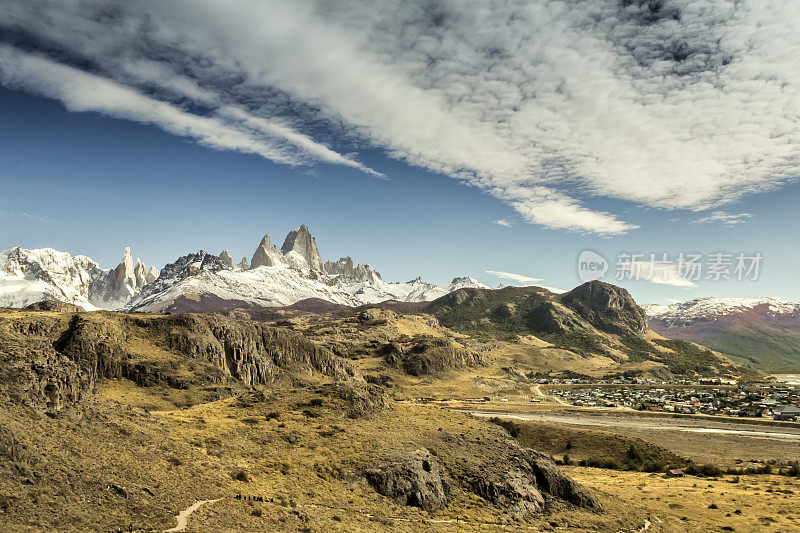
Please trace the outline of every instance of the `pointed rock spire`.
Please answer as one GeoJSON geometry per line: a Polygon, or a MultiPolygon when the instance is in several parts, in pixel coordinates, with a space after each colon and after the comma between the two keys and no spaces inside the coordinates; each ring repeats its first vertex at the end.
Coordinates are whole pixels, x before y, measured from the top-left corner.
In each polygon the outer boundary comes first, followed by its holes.
{"type": "Polygon", "coordinates": [[[137,258],[137,260],[134,269],[135,287],[140,288],[147,284],[146,283],[147,273],[145,265],[137,258]]]}
{"type": "Polygon", "coordinates": [[[247,257],[242,257],[242,259],[238,265],[237,265],[240,269],[244,270],[248,270],[251,268],[250,267],[246,258],[247,257]]]}
{"type": "Polygon", "coordinates": [[[260,244],[253,255],[250,264],[250,268],[253,269],[263,266],[273,266],[279,262],[280,262],[281,256],[280,251],[278,251],[276,247],[272,245],[269,236],[265,235],[262,239],[260,244]]]}
{"type": "Polygon", "coordinates": [[[151,265],[151,266],[147,273],[146,277],[146,281],[147,283],[151,283],[158,279],[160,273],[158,269],[156,269],[156,267],[151,265]]]}
{"type": "Polygon", "coordinates": [[[117,299],[127,301],[136,291],[136,280],[130,247],[126,247],[124,252],[123,261],[114,269],[112,286],[114,295],[117,299]]]}
{"type": "Polygon", "coordinates": [[[220,253],[219,257],[224,266],[229,269],[234,269],[236,265],[232,256],[227,249],[220,253]]]}
{"type": "Polygon", "coordinates": [[[296,230],[294,230],[288,234],[281,249],[285,256],[293,253],[299,255],[307,264],[308,268],[313,270],[324,271],[324,266],[316,244],[315,238],[311,234],[309,228],[303,224],[296,230]]]}

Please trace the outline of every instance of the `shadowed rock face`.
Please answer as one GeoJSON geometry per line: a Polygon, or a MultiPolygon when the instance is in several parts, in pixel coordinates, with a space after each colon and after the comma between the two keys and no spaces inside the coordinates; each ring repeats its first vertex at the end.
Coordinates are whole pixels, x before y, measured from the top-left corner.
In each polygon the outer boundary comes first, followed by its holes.
{"type": "Polygon", "coordinates": [[[263,266],[273,266],[281,261],[281,254],[279,250],[271,244],[270,236],[265,235],[253,255],[249,267],[254,269],[263,266]]]}
{"type": "Polygon", "coordinates": [[[568,476],[544,454],[520,446],[511,438],[497,441],[479,462],[471,464],[442,455],[441,459],[422,447],[399,457],[391,458],[365,472],[365,477],[377,492],[393,499],[402,505],[418,506],[429,511],[448,505],[448,492],[456,485],[485,499],[516,520],[524,520],[544,512],[546,497],[555,498],[591,511],[602,512],[602,506],[594,493],[568,476]]]}
{"type": "Polygon", "coordinates": [[[556,497],[569,502],[577,506],[595,511],[602,511],[602,506],[594,493],[568,476],[548,457],[542,453],[531,450],[525,450],[527,454],[526,459],[532,470],[539,486],[544,491],[556,497]]]}
{"type": "Polygon", "coordinates": [[[388,364],[399,368],[409,375],[417,376],[434,374],[439,372],[457,370],[485,364],[485,360],[481,355],[464,348],[456,346],[446,339],[425,339],[412,344],[407,347],[401,346],[396,343],[389,343],[381,348],[381,352],[388,364]]]}
{"type": "Polygon", "coordinates": [[[467,488],[497,505],[508,512],[514,518],[523,519],[542,512],[544,508],[544,494],[569,502],[579,507],[598,512],[603,510],[602,506],[594,493],[568,476],[550,459],[542,453],[520,447],[514,440],[502,444],[507,448],[506,457],[500,462],[487,462],[480,471],[468,474],[460,480],[467,488]]]}
{"type": "Polygon", "coordinates": [[[377,492],[393,499],[401,505],[415,506],[430,511],[438,509],[448,504],[442,468],[437,458],[426,449],[422,448],[410,452],[396,459],[383,464],[366,472],[366,478],[377,492]]]}
{"type": "Polygon", "coordinates": [[[34,303],[25,307],[25,309],[32,310],[56,312],[69,313],[74,313],[83,312],[86,310],[80,306],[63,302],[56,300],[45,300],[43,301],[34,303]]]}
{"type": "Polygon", "coordinates": [[[579,286],[561,296],[561,302],[575,311],[584,318],[600,329],[617,333],[624,333],[626,328],[635,332],[644,332],[647,328],[646,316],[643,309],[638,306],[627,290],[610,284],[598,281],[590,281],[579,286]]]}
{"type": "Polygon", "coordinates": [[[537,485],[534,477],[522,470],[515,468],[502,472],[487,472],[476,479],[472,487],[475,493],[507,511],[514,518],[523,519],[542,512],[544,508],[544,498],[537,485]]]}
{"type": "Polygon", "coordinates": [[[271,384],[282,371],[324,375],[338,381],[365,382],[351,363],[293,332],[244,319],[238,319],[215,315],[184,315],[145,317],[107,313],[84,313],[72,315],[21,315],[10,313],[0,318],[0,391],[25,404],[54,411],[78,402],[103,378],[126,378],[141,386],[165,384],[175,388],[186,388],[189,382],[224,383],[229,380],[246,386],[271,384]],[[188,365],[194,370],[188,373],[180,370],[188,365]]]}

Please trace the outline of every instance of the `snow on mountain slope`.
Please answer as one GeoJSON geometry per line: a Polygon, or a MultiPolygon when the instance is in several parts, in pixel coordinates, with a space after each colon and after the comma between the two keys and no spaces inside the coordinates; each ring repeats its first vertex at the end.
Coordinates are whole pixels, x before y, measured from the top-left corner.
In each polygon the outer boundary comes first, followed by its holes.
{"type": "Polygon", "coordinates": [[[710,297],[675,303],[670,305],[646,304],[642,306],[649,318],[656,319],[671,326],[688,325],[699,319],[712,320],[723,316],[741,313],[756,309],[762,309],[767,315],[774,316],[793,314],[800,311],[800,303],[771,297],[738,298],[728,298],[710,297]]]}
{"type": "Polygon", "coordinates": [[[704,298],[668,305],[643,305],[648,316],[648,325],[655,332],[670,338],[692,341],[724,353],[738,362],[769,371],[794,372],[800,371],[800,303],[776,298],[704,298]]]}
{"type": "Polygon", "coordinates": [[[204,298],[213,297],[214,306],[219,306],[226,301],[235,306],[242,303],[268,307],[285,306],[310,298],[317,298],[343,305],[354,306],[392,300],[412,302],[432,300],[461,287],[486,287],[471,278],[458,278],[451,283],[439,286],[427,283],[419,278],[407,283],[390,283],[383,280],[377,272],[368,267],[363,271],[367,273],[363,280],[352,277],[331,276],[319,270],[292,266],[297,258],[291,258],[288,265],[280,260],[272,266],[260,266],[250,270],[228,268],[215,256],[202,251],[181,258],[174,263],[166,266],[156,282],[147,286],[126,308],[132,311],[159,312],[170,310],[179,299],[197,301],[196,310],[212,310],[201,302],[204,298]]]}
{"type": "Polygon", "coordinates": [[[93,259],[80,255],[75,256],[49,248],[29,250],[18,247],[0,252],[0,307],[22,307],[42,300],[53,299],[78,305],[88,310],[105,309],[118,309],[130,300],[146,282],[147,278],[154,279],[158,273],[152,266],[149,273],[140,262],[133,264],[130,253],[130,249],[126,249],[123,260],[115,270],[102,269],[93,259]]]}
{"type": "Polygon", "coordinates": [[[456,278],[446,285],[432,285],[419,278],[407,283],[391,283],[384,281],[378,272],[368,265],[356,265],[349,257],[323,263],[314,238],[307,226],[302,225],[287,236],[281,250],[272,244],[269,235],[265,235],[256,249],[249,266],[244,262],[234,266],[227,253],[218,257],[203,251],[185,256],[164,267],[158,279],[144,288],[125,308],[132,311],[161,312],[171,310],[188,310],[205,311],[244,304],[273,307],[290,305],[305,299],[316,298],[343,305],[354,306],[392,300],[411,302],[430,301],[462,287],[487,288],[472,278],[456,278]]]}
{"type": "Polygon", "coordinates": [[[12,249],[0,254],[0,306],[20,307],[45,299],[55,299],[80,305],[88,310],[105,309],[152,312],[183,310],[207,311],[244,304],[275,307],[291,305],[301,300],[316,298],[343,305],[354,306],[392,300],[411,302],[429,301],[463,287],[488,288],[472,278],[456,278],[445,285],[432,285],[419,278],[407,283],[388,283],[369,265],[356,265],[348,256],[337,261],[323,263],[314,238],[307,226],[303,225],[288,234],[281,250],[273,245],[268,235],[264,236],[252,257],[250,266],[245,259],[236,265],[227,249],[218,256],[201,251],[181,257],[159,272],[151,267],[149,271],[139,261],[134,265],[128,248],[122,262],[113,270],[102,269],[91,259],[49,249],[35,250],[12,249]]]}

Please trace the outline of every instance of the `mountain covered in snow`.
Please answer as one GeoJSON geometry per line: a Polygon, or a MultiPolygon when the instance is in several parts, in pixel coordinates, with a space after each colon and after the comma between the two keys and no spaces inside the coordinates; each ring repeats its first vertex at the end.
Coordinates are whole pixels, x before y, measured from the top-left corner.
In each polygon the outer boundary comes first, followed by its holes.
{"type": "Polygon", "coordinates": [[[19,247],[0,253],[0,306],[20,307],[45,299],[55,299],[80,305],[87,309],[110,309],[148,312],[185,311],[203,311],[240,306],[286,306],[312,297],[343,305],[356,306],[390,300],[413,302],[433,300],[457,289],[468,287],[486,288],[472,277],[456,278],[444,285],[429,284],[420,278],[404,283],[388,283],[369,265],[356,264],[349,257],[323,262],[315,240],[307,226],[303,225],[288,234],[280,248],[273,245],[269,236],[264,236],[249,261],[245,257],[237,263],[227,249],[215,256],[202,250],[182,256],[159,271],[152,267],[147,271],[140,262],[133,264],[129,248],[117,269],[104,270],[88,257],[75,256],[49,249],[25,250],[19,247]]]}
{"type": "Polygon", "coordinates": [[[697,342],[724,353],[733,359],[765,370],[793,372],[800,371],[800,303],[776,298],[763,297],[759,298],[703,298],[666,305],[644,305],[649,327],[661,335],[697,342]]]}
{"type": "Polygon", "coordinates": [[[17,247],[0,252],[0,307],[22,307],[44,300],[57,300],[78,305],[88,310],[107,309],[118,309],[126,305],[146,284],[154,282],[159,277],[159,272],[153,265],[148,269],[138,260],[134,265],[130,248],[125,249],[122,261],[115,269],[102,269],[93,259],[80,255],[72,256],[49,248],[30,250],[17,247]]]}

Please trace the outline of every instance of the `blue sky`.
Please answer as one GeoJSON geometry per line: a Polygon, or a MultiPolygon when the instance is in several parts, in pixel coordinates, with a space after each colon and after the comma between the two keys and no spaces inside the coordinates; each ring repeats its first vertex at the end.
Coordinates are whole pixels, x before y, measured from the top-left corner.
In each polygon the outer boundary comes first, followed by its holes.
{"type": "Polygon", "coordinates": [[[696,224],[697,213],[643,208],[621,202],[594,203],[601,208],[625,211],[627,219],[642,227],[623,236],[605,237],[554,230],[530,224],[506,205],[475,187],[465,186],[448,177],[397,161],[376,150],[359,151],[359,160],[388,176],[385,180],[338,165],[319,164],[309,168],[293,168],[250,155],[210,149],[150,126],[89,113],[71,113],[58,102],[16,91],[0,90],[0,191],[1,249],[19,245],[29,248],[47,247],[88,255],[107,268],[119,262],[124,245],[133,247],[134,255],[160,267],[183,254],[200,249],[216,253],[229,248],[236,259],[250,257],[265,232],[280,244],[287,232],[303,223],[310,226],[325,260],[350,254],[356,261],[372,263],[389,281],[404,281],[419,275],[432,282],[444,282],[457,275],[470,275],[490,285],[513,282],[487,274],[486,270],[507,272],[542,279],[542,284],[567,289],[579,283],[576,270],[577,255],[584,249],[595,249],[613,261],[619,252],[761,252],[764,256],[760,281],[702,282],[690,289],[641,281],[623,283],[639,301],[651,302],[707,296],[748,296],[769,295],[800,299],[795,271],[800,259],[796,241],[800,187],[796,183],[776,192],[752,196],[735,207],[754,216],[732,228],[720,223],[696,224]],[[509,221],[511,228],[494,224],[499,218],[509,221]]]}
{"type": "Polygon", "coordinates": [[[437,283],[468,274],[488,284],[535,279],[542,285],[567,289],[578,283],[577,258],[583,249],[598,251],[610,261],[612,282],[619,253],[642,253],[624,266],[651,274],[651,279],[623,282],[641,302],[662,302],[710,295],[800,297],[796,276],[800,147],[800,3],[793,0],[665,0],[657,2],[621,2],[617,0],[412,2],[339,0],[299,2],[228,0],[223,13],[216,0],[122,1],[7,0],[0,17],[0,246],[50,247],[88,255],[110,268],[128,245],[147,263],[159,266],[197,248],[249,257],[266,231],[279,245],[287,232],[303,223],[311,227],[325,259],[346,255],[373,265],[389,280],[403,281],[418,275],[437,283]],[[673,263],[649,270],[648,253],[665,254],[674,261],[679,253],[763,255],[759,282],[690,280],[673,263]]]}

